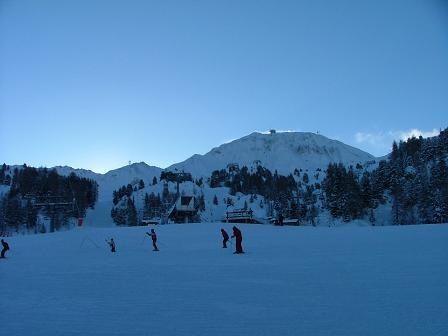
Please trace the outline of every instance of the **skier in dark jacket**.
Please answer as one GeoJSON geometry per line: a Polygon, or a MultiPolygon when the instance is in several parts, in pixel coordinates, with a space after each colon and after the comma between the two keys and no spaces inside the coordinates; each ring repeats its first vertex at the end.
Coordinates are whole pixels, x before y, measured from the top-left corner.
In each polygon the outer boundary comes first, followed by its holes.
{"type": "Polygon", "coordinates": [[[227,245],[226,244],[229,240],[229,236],[225,230],[223,229],[221,229],[221,231],[223,238],[223,248],[227,248],[227,245]]]}
{"type": "Polygon", "coordinates": [[[1,242],[3,247],[1,253],[1,258],[5,258],[5,252],[9,250],[9,246],[7,242],[2,239],[1,238],[1,242]]]}
{"type": "Polygon", "coordinates": [[[234,254],[240,254],[244,253],[242,247],[242,235],[240,230],[234,226],[233,227],[233,233],[232,238],[235,237],[236,241],[236,252],[235,250],[234,254]]]}
{"type": "Polygon", "coordinates": [[[154,229],[151,229],[151,233],[146,232],[147,235],[151,237],[153,244],[153,251],[159,251],[159,250],[156,244],[157,240],[157,236],[154,229]]]}
{"type": "Polygon", "coordinates": [[[116,252],[116,248],[115,243],[112,237],[110,240],[111,241],[107,241],[106,239],[106,241],[109,245],[111,249],[111,252],[116,252]]]}

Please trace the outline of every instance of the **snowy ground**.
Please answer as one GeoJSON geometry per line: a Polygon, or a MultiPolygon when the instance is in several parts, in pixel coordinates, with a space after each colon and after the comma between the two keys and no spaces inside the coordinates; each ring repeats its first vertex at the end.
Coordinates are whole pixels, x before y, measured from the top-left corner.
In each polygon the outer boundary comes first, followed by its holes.
{"type": "MultiPolygon", "coordinates": [[[[248,253],[234,256],[232,250],[220,248],[220,224],[192,224],[188,225],[168,225],[155,227],[160,239],[160,252],[152,252],[150,240],[143,233],[146,228],[84,229],[52,234],[8,237],[11,249],[6,260],[0,260],[0,329],[2,335],[132,335],[206,335],[211,336],[248,335],[376,335],[448,335],[448,225],[428,225],[397,227],[348,227],[328,228],[239,225],[244,235],[243,246],[248,253]],[[103,239],[114,237],[117,243],[117,254],[110,253],[103,239]]],[[[231,225],[225,224],[229,233],[231,225]]]]}

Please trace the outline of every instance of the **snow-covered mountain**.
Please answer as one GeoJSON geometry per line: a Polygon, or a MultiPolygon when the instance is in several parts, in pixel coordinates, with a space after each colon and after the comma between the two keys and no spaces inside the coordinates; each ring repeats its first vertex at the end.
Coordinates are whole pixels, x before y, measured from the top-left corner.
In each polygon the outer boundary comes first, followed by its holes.
{"type": "Polygon", "coordinates": [[[78,169],[74,169],[66,166],[62,167],[61,166],[55,167],[59,174],[67,176],[73,172],[78,176],[95,180],[99,186],[98,200],[99,202],[111,200],[113,191],[124,185],[130,184],[141,179],[146,183],[152,181],[153,177],[159,178],[162,168],[150,166],[143,162],[136,163],[113,170],[110,171],[104,174],[95,173],[89,170],[78,169]]]}
{"type": "Polygon", "coordinates": [[[97,180],[103,175],[94,172],[90,170],[82,169],[77,169],[67,166],[57,166],[53,168],[59,173],[57,174],[64,176],[68,176],[72,173],[75,173],[78,177],[83,178],[97,180]]]}
{"type": "Polygon", "coordinates": [[[138,181],[143,180],[145,184],[150,184],[155,176],[158,180],[162,169],[158,167],[150,166],[143,162],[139,162],[110,171],[105,174],[98,174],[87,170],[75,169],[68,167],[55,167],[59,174],[64,175],[70,175],[72,172],[81,177],[93,179],[98,183],[98,199],[94,210],[90,210],[87,215],[87,223],[91,225],[100,225],[100,226],[111,224],[110,212],[113,205],[112,200],[114,190],[117,190],[124,185],[131,184],[133,185],[138,183],[138,181]]]}
{"type": "MultiPolygon", "coordinates": [[[[250,168],[255,168],[257,164],[283,175],[287,175],[293,173],[295,169],[312,172],[319,168],[324,171],[330,163],[342,163],[346,166],[360,164],[376,160],[372,155],[338,141],[313,133],[286,132],[267,134],[253,133],[240,139],[222,145],[213,149],[205,155],[195,155],[184,161],[173,165],[165,169],[148,165],[143,162],[126,166],[110,171],[105,174],[97,174],[91,171],[66,167],[56,167],[59,174],[68,175],[73,172],[81,177],[94,179],[99,184],[98,199],[94,209],[88,212],[86,222],[91,225],[107,226],[112,224],[110,213],[113,206],[112,199],[113,191],[129,184],[136,186],[141,179],[145,183],[145,187],[136,191],[133,195],[137,208],[142,210],[145,193],[161,193],[163,189],[163,184],[151,185],[154,177],[159,181],[162,170],[190,172],[194,178],[204,177],[205,181],[209,178],[214,170],[224,169],[230,164],[236,164],[250,168]]],[[[181,191],[197,195],[201,194],[205,195],[206,211],[202,215],[204,219],[213,221],[221,218],[226,209],[223,199],[229,196],[228,188],[211,188],[206,184],[199,187],[193,183],[189,182],[181,184],[181,191]],[[216,195],[219,199],[219,205],[213,204],[213,199],[216,195]]],[[[241,208],[248,200],[248,195],[235,198],[235,208],[241,208]]],[[[259,204],[261,200],[250,205],[257,215],[262,216],[265,212],[259,204]]],[[[310,183],[321,182],[323,173],[318,178],[310,174],[310,183]]],[[[171,183],[170,188],[174,192],[175,184],[171,183]]]]}
{"type": "Polygon", "coordinates": [[[184,161],[171,166],[165,169],[173,172],[174,170],[189,172],[194,176],[200,176],[209,177],[212,171],[225,168],[229,163],[236,163],[240,166],[254,167],[260,164],[272,171],[277,170],[279,174],[286,175],[292,173],[295,169],[314,170],[318,168],[325,169],[329,163],[342,163],[346,166],[360,164],[376,159],[375,157],[365,152],[336,140],[332,140],[319,134],[298,132],[285,132],[268,134],[254,133],[213,149],[205,155],[195,155],[184,161]]]}

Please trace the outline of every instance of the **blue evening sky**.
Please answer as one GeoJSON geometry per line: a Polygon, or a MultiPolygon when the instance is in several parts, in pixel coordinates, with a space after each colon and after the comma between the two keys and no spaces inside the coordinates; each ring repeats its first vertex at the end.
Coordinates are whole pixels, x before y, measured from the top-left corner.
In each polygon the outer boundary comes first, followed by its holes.
{"type": "Polygon", "coordinates": [[[294,0],[146,1],[40,0],[32,1],[0,0],[0,163],[42,166],[68,165],[103,172],[137,161],[163,167],[184,160],[196,153],[205,154],[213,147],[256,131],[266,131],[270,129],[317,132],[380,156],[387,154],[394,138],[398,140],[410,133],[429,136],[448,126],[448,2],[444,0],[396,0],[346,1],[294,0]]]}

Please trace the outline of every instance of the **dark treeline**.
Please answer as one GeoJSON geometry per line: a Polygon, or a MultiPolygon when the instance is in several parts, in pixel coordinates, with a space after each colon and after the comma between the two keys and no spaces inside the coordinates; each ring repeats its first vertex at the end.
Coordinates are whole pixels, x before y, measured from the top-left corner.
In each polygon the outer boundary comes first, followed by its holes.
{"type": "Polygon", "coordinates": [[[134,198],[127,197],[124,206],[114,206],[111,211],[111,216],[113,220],[116,224],[121,225],[135,226],[138,224],[138,220],[137,211],[134,198]]]}
{"type": "Polygon", "coordinates": [[[119,225],[126,225],[133,226],[137,225],[138,220],[137,209],[135,205],[135,200],[132,196],[133,192],[144,188],[145,184],[143,180],[139,179],[138,183],[124,185],[117,190],[113,190],[113,202],[114,206],[111,210],[111,216],[114,222],[119,225]]]}
{"type": "Polygon", "coordinates": [[[114,190],[113,193],[113,201],[114,205],[117,205],[118,203],[124,196],[131,197],[133,192],[144,188],[146,186],[145,185],[144,181],[140,179],[134,186],[128,183],[125,187],[124,185],[120,188],[118,190],[114,190]]]}
{"type": "Polygon", "coordinates": [[[85,216],[86,208],[93,208],[97,199],[98,186],[96,182],[92,180],[78,177],[73,173],[68,176],[60,176],[55,169],[29,167],[25,165],[12,171],[4,164],[1,169],[0,178],[0,183],[10,186],[9,190],[0,200],[0,226],[7,231],[13,229],[17,232],[23,226],[29,231],[40,232],[47,231],[44,226],[37,228],[37,222],[38,214],[47,217],[50,223],[49,231],[55,231],[68,224],[69,218],[76,218],[85,216]]]}
{"type": "MultiPolygon", "coordinates": [[[[114,201],[114,206],[111,211],[111,216],[114,222],[119,225],[134,226],[139,225],[139,220],[134,197],[131,197],[132,194],[129,195],[125,194],[116,204],[114,201]]],[[[141,217],[144,218],[151,218],[160,217],[176,199],[176,194],[165,191],[161,198],[160,194],[155,195],[152,191],[151,194],[145,193],[145,195],[141,217]]]]}
{"type": "Polygon", "coordinates": [[[230,188],[230,194],[234,195],[238,192],[245,194],[256,194],[264,196],[267,199],[274,201],[278,207],[284,208],[288,206],[288,201],[294,198],[297,194],[297,183],[292,175],[287,176],[279,175],[276,170],[273,175],[269,169],[259,166],[254,172],[250,172],[246,165],[240,169],[229,172],[225,169],[217,170],[213,171],[209,181],[211,188],[222,187],[230,188]]]}
{"type": "MultiPolygon", "coordinates": [[[[377,174],[364,171],[351,167],[347,168],[341,164],[329,164],[326,172],[326,176],[322,184],[325,197],[325,206],[334,218],[341,218],[345,221],[348,221],[364,217],[371,209],[375,209],[380,203],[384,203],[386,200],[384,196],[384,184],[377,178],[377,174]]],[[[372,223],[374,223],[374,218],[372,217],[372,223]]]]}
{"type": "MultiPolygon", "coordinates": [[[[267,204],[267,211],[270,216],[274,215],[274,211],[277,213],[282,213],[286,216],[296,218],[302,221],[306,220],[313,224],[318,214],[318,210],[317,201],[320,188],[320,183],[309,184],[309,177],[307,172],[303,172],[301,177],[299,169],[296,169],[293,174],[287,176],[279,175],[276,170],[273,174],[269,169],[257,165],[256,171],[251,172],[245,165],[240,169],[235,167],[230,171],[224,169],[213,171],[209,181],[210,187],[214,188],[219,187],[229,187],[231,195],[235,195],[238,192],[248,195],[263,195],[267,204]]],[[[253,202],[254,197],[252,196],[249,201],[253,202]]],[[[318,178],[319,171],[316,171],[316,177],[318,178]]],[[[217,204],[217,199],[214,199],[214,204],[217,204]]],[[[261,202],[260,206],[265,206],[261,202]]],[[[228,205],[233,203],[226,202],[228,205]]]]}
{"type": "Polygon", "coordinates": [[[129,183],[128,185],[123,186],[117,190],[112,191],[112,202],[116,205],[117,205],[119,201],[123,198],[123,196],[131,197],[133,192],[143,188],[145,187],[145,183],[141,179],[138,184],[133,186],[129,183]]]}
{"type": "Polygon", "coordinates": [[[240,170],[229,173],[225,169],[213,171],[210,180],[210,187],[213,188],[220,186],[224,186],[230,188],[230,192],[233,196],[238,192],[245,194],[259,194],[269,198],[289,198],[297,188],[297,184],[292,174],[285,176],[280,175],[275,171],[273,175],[270,170],[260,166],[258,166],[255,172],[249,172],[249,169],[244,165],[240,170]]]}
{"type": "Polygon", "coordinates": [[[393,148],[388,161],[381,161],[375,170],[359,174],[352,168],[346,169],[343,165],[330,164],[323,185],[326,197],[326,206],[333,217],[341,218],[346,221],[367,216],[372,223],[376,222],[372,211],[380,204],[389,200],[391,204],[392,218],[394,224],[439,223],[448,221],[448,178],[446,161],[448,152],[448,129],[444,129],[439,136],[426,139],[413,137],[404,142],[393,143],[393,148]]]}
{"type": "Polygon", "coordinates": [[[448,221],[448,174],[446,162],[448,155],[448,129],[444,129],[439,136],[427,139],[419,138],[412,138],[405,142],[394,143],[392,153],[389,161],[378,168],[378,173],[382,175],[382,179],[392,198],[392,214],[395,224],[422,223],[439,223],[448,221]]]}
{"type": "MultiPolygon", "coordinates": [[[[114,222],[119,225],[133,226],[140,225],[139,219],[151,219],[164,217],[178,197],[177,193],[168,192],[168,182],[177,182],[181,183],[187,181],[192,181],[191,174],[185,173],[180,173],[162,172],[160,180],[164,185],[162,195],[153,193],[145,193],[143,206],[139,214],[132,192],[145,188],[142,179],[138,184],[123,186],[118,190],[113,191],[113,201],[114,205],[111,211],[111,216],[114,222]]],[[[205,204],[204,195],[201,195],[195,198],[195,205],[200,210],[205,210],[205,204]]],[[[157,185],[157,179],[155,176],[152,181],[152,185],[157,185]]],[[[196,184],[200,183],[197,180],[196,184]]]]}

